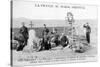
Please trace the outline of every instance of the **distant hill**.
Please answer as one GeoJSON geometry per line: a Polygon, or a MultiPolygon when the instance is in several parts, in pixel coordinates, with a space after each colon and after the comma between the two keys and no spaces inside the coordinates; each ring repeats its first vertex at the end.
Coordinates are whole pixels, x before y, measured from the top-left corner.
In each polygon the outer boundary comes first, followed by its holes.
{"type": "Polygon", "coordinates": [[[43,27],[43,24],[45,24],[49,27],[52,27],[61,26],[59,27],[69,25],[65,23],[67,22],[64,20],[48,20],[34,19],[29,19],[22,17],[20,18],[14,18],[13,21],[13,26],[14,28],[18,28],[21,27],[23,21],[27,27],[31,27],[29,25],[31,21],[32,21],[32,22],[34,25],[34,27],[43,27]]]}
{"type": "MultiPolygon", "coordinates": [[[[20,18],[14,18],[13,21],[13,26],[11,26],[15,29],[16,28],[20,28],[23,21],[24,23],[25,21],[25,25],[29,28],[30,28],[29,23],[30,25],[31,20],[34,25],[33,27],[36,28],[41,28],[42,30],[43,24],[46,24],[48,28],[49,27],[63,27],[61,28],[66,27],[68,28],[69,24],[64,20],[58,20],[60,19],[56,20],[47,20],[43,19],[45,20],[35,19],[30,19],[22,17],[20,18]]],[[[73,26],[76,28],[76,32],[77,30],[79,34],[84,34],[84,30],[83,25],[88,22],[89,23],[92,30],[92,32],[98,31],[97,30],[97,19],[86,19],[82,20],[83,19],[79,20],[75,20],[75,22],[73,26]]],[[[97,33],[96,32],[96,34],[97,34],[97,33]]]]}

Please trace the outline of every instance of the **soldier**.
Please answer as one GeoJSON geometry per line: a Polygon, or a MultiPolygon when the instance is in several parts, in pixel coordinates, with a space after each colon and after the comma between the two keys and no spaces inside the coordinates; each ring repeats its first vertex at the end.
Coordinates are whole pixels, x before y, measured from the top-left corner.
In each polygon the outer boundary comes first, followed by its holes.
{"type": "Polygon", "coordinates": [[[44,29],[42,33],[43,38],[42,45],[41,43],[42,48],[41,49],[49,50],[50,49],[49,38],[49,34],[48,36],[49,30],[44,23],[44,29]]]}
{"type": "Polygon", "coordinates": [[[19,41],[19,45],[17,51],[19,51],[24,50],[22,49],[26,46],[24,45],[27,45],[28,35],[28,28],[24,25],[24,21],[22,24],[22,26],[19,31],[19,32],[18,36],[17,34],[18,38],[17,40],[19,41]]]}
{"type": "Polygon", "coordinates": [[[91,27],[90,28],[88,21],[86,24],[85,23],[83,27],[86,28],[86,39],[88,43],[90,43],[90,39],[91,27]]]}
{"type": "Polygon", "coordinates": [[[28,35],[29,37],[28,33],[28,29],[25,25],[23,21],[22,26],[23,27],[21,27],[19,32],[22,34],[25,40],[24,39],[24,44],[22,45],[27,45],[28,35]]]}

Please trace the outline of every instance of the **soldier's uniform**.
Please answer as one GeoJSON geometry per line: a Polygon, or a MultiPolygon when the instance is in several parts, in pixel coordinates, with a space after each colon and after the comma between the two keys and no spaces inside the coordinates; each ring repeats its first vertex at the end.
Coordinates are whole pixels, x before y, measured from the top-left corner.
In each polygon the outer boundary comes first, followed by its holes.
{"type": "Polygon", "coordinates": [[[19,32],[22,34],[25,40],[24,43],[24,45],[27,45],[28,35],[29,37],[28,32],[28,28],[24,26],[22,27],[21,27],[19,32]]]}
{"type": "Polygon", "coordinates": [[[45,35],[48,35],[49,31],[49,29],[45,27],[42,33],[43,37],[45,35]]]}
{"type": "Polygon", "coordinates": [[[49,34],[48,36],[49,31],[50,30],[45,27],[42,33],[43,38],[43,42],[42,43],[44,44],[41,45],[43,50],[44,47],[45,50],[49,50],[51,48],[49,42],[48,44],[49,38],[49,34]]]}
{"type": "Polygon", "coordinates": [[[91,29],[89,25],[84,25],[84,28],[86,28],[86,39],[89,44],[90,42],[90,37],[91,29]]]}
{"type": "MultiPolygon", "coordinates": [[[[24,45],[27,45],[28,35],[28,28],[24,26],[20,28],[19,32],[22,36],[22,38],[23,36],[22,41],[19,41],[19,45],[17,51],[19,51],[24,50],[22,49],[26,46],[24,45]]],[[[20,38],[20,37],[19,36],[19,38],[20,38]]]]}

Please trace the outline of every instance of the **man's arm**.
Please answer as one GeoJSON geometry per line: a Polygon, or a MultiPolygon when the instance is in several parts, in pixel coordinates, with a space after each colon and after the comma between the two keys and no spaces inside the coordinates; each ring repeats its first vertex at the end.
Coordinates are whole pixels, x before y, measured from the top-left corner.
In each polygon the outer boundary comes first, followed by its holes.
{"type": "Polygon", "coordinates": [[[23,32],[23,28],[21,27],[19,31],[21,34],[23,32]]]}

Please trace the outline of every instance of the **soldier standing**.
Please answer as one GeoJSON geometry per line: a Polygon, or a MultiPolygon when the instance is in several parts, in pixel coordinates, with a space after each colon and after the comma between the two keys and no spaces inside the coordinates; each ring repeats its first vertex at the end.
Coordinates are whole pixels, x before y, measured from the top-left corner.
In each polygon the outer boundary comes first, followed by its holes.
{"type": "Polygon", "coordinates": [[[88,43],[90,43],[90,39],[91,27],[90,28],[89,23],[86,23],[86,25],[85,23],[83,27],[86,28],[86,39],[88,43]]]}
{"type": "Polygon", "coordinates": [[[23,27],[21,27],[19,32],[22,34],[25,40],[24,39],[24,44],[22,45],[27,45],[28,35],[29,37],[28,33],[28,29],[25,25],[23,21],[22,26],[23,27]]]}
{"type": "Polygon", "coordinates": [[[44,47],[45,50],[49,50],[50,49],[49,38],[49,34],[48,36],[49,30],[44,23],[44,29],[42,33],[43,39],[42,45],[41,45],[43,50],[44,47]]]}
{"type": "Polygon", "coordinates": [[[19,44],[17,51],[19,51],[24,50],[22,49],[26,46],[24,45],[27,45],[28,35],[28,29],[25,25],[23,21],[22,26],[19,31],[19,33],[22,35],[18,38],[20,39],[19,44]]]}

